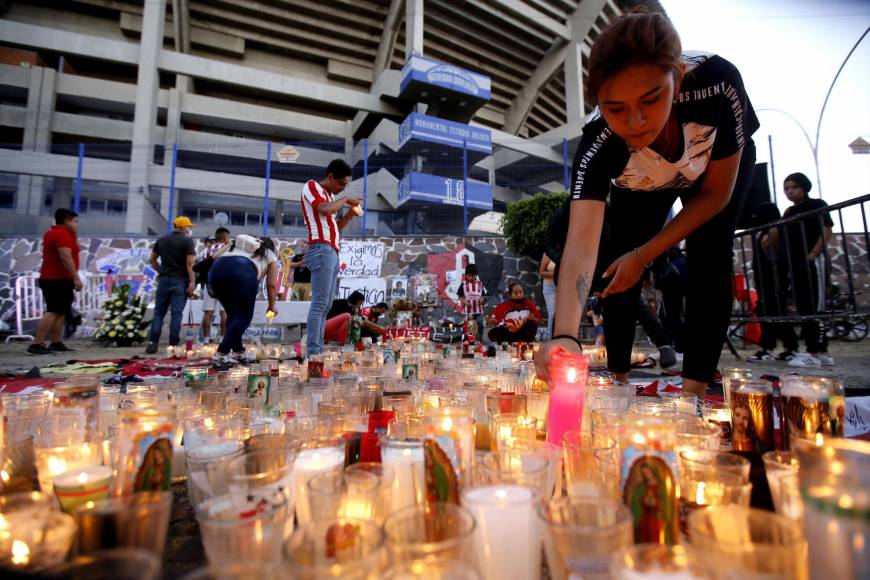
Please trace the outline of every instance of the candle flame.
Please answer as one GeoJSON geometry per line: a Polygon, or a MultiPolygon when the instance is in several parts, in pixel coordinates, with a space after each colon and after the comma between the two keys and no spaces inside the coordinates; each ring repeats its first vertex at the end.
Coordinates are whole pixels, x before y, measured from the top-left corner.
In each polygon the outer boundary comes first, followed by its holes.
{"type": "Polygon", "coordinates": [[[706,485],[705,482],[699,482],[697,487],[696,494],[695,503],[699,505],[705,505],[705,489],[706,485]]]}
{"type": "Polygon", "coordinates": [[[574,383],[576,381],[577,377],[577,369],[573,367],[569,367],[567,371],[566,376],[566,381],[570,383],[574,383]]]}
{"type": "Polygon", "coordinates": [[[502,489],[500,489],[495,492],[496,499],[502,500],[506,499],[507,495],[506,491],[502,489]]]}
{"type": "Polygon", "coordinates": [[[25,565],[29,562],[30,550],[27,544],[20,540],[14,540],[11,548],[12,556],[12,563],[19,566],[25,565]]]}
{"type": "Polygon", "coordinates": [[[818,446],[822,446],[824,442],[824,438],[822,434],[823,433],[817,433],[815,439],[815,445],[818,446]]]}
{"type": "Polygon", "coordinates": [[[84,472],[83,472],[79,474],[78,478],[78,482],[82,485],[87,484],[89,477],[88,479],[88,474],[84,472]]]}
{"type": "Polygon", "coordinates": [[[844,494],[839,498],[838,503],[838,507],[845,510],[851,510],[854,506],[854,502],[852,497],[848,494],[844,494]]]}
{"type": "Polygon", "coordinates": [[[445,431],[451,431],[453,427],[453,423],[451,418],[450,417],[446,417],[442,423],[442,429],[445,431]]]}
{"type": "Polygon", "coordinates": [[[53,456],[48,457],[48,467],[49,473],[53,476],[59,475],[65,472],[67,469],[65,460],[61,458],[53,456]]]}
{"type": "Polygon", "coordinates": [[[8,483],[11,479],[8,473],[4,470],[0,470],[0,478],[4,483],[8,483]]]}

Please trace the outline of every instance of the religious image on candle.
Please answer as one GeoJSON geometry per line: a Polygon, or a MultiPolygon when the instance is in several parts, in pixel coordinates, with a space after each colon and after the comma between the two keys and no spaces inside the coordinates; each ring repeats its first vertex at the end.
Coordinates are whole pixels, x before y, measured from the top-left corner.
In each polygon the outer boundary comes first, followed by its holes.
{"type": "Polygon", "coordinates": [[[643,454],[639,456],[630,467],[624,489],[624,500],[632,515],[635,543],[651,543],[672,545],[677,542],[676,481],[668,463],[656,455],[643,454]]]}

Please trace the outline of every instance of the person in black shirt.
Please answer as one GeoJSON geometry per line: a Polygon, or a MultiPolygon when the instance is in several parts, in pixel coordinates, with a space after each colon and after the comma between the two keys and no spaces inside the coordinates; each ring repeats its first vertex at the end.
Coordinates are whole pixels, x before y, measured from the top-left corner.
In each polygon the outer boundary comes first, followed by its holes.
{"type": "Polygon", "coordinates": [[[145,353],[152,354],[157,353],[157,346],[161,335],[163,322],[167,310],[171,310],[169,345],[179,345],[183,310],[188,296],[193,294],[195,287],[195,274],[193,268],[196,254],[194,241],[191,237],[193,225],[188,217],[180,216],[173,221],[174,229],[172,233],[159,238],[153,247],[150,257],[150,264],[159,274],[155,303],[154,317],[151,324],[149,342],[145,353]]]}
{"type": "MultiPolygon", "coordinates": [[[[752,239],[753,272],[758,295],[756,314],[761,317],[768,316],[783,316],[787,314],[788,294],[788,265],[783,249],[783,241],[778,227],[771,227],[753,234],[752,239]]],[[[791,324],[783,322],[761,322],[760,350],[747,358],[747,362],[764,362],[774,359],[772,353],[776,346],[778,338],[782,340],[784,350],[776,356],[777,360],[788,361],[793,359],[798,348],[797,337],[791,324]]],[[[765,202],[758,205],[752,212],[750,225],[756,227],[771,223],[782,218],[775,203],[765,202]]]]}
{"type": "Polygon", "coordinates": [[[715,374],[730,318],[732,299],[732,236],[752,178],[756,150],[750,136],[760,127],[736,67],[718,55],[683,51],[678,34],[663,14],[630,12],[614,20],[596,39],[589,56],[587,90],[598,106],[586,124],[573,163],[567,225],[560,262],[554,338],[536,353],[539,375],[546,379],[552,355],[559,350],[580,352],[578,334],[581,312],[593,281],[606,200],[610,203],[611,220],[604,250],[608,266],[603,274],[609,285],[602,292],[608,365],[618,380],[626,380],[630,365],[641,274],[649,263],[682,240],[687,238],[687,273],[685,351],[682,382],[686,391],[702,396],[715,374]],[[684,208],[665,226],[669,211],[679,196],[684,208]]]}
{"type": "MultiPolygon", "coordinates": [[[[790,259],[792,292],[796,300],[795,307],[800,315],[815,315],[824,311],[825,288],[825,249],[832,235],[833,222],[828,212],[818,213],[786,225],[784,233],[786,250],[790,259]]],[[[806,351],[788,361],[790,366],[809,367],[830,366],[834,364],[833,358],[827,353],[827,342],[826,335],[818,321],[803,323],[801,335],[806,345],[806,351]]],[[[784,219],[828,207],[824,200],[808,197],[813,184],[803,173],[793,173],[784,179],[784,192],[793,205],[785,210],[784,219]]]]}
{"type": "Polygon", "coordinates": [[[295,254],[291,259],[291,266],[295,271],[293,275],[292,300],[307,301],[311,300],[311,271],[305,265],[304,259],[305,253],[303,249],[301,252],[295,254]]]}

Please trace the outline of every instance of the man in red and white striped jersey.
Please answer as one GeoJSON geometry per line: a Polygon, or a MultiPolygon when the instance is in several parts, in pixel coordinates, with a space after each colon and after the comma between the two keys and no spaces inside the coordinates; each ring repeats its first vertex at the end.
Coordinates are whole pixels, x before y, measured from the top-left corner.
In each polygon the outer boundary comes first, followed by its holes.
{"type": "Polygon", "coordinates": [[[342,192],[350,183],[351,167],[342,159],[335,159],[328,165],[325,178],[320,181],[310,180],[303,185],[301,196],[302,213],[307,226],[309,248],[305,255],[306,266],[311,271],[311,303],[307,323],[307,354],[313,355],[322,353],[326,318],[338,286],[340,233],[353,217],[363,214],[358,200],[350,197],[335,199],[336,195],[342,192]],[[336,220],[336,216],[345,204],[352,208],[336,220]]]}

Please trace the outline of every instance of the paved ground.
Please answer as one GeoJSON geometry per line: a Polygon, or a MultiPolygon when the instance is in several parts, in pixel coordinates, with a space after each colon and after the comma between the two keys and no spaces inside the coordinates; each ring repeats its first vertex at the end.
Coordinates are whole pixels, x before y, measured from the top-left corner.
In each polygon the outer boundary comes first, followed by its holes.
{"type": "MultiPolygon", "coordinates": [[[[144,356],[144,345],[127,348],[109,347],[102,347],[91,341],[72,341],[67,344],[77,352],[51,355],[35,356],[25,353],[27,343],[0,344],[0,372],[25,372],[35,366],[42,366],[74,359],[82,360],[144,356]]],[[[835,340],[830,346],[830,352],[837,363],[833,368],[813,369],[813,373],[824,373],[839,377],[847,387],[859,387],[870,388],[870,338],[853,344],[835,340]]],[[[736,359],[725,349],[720,360],[720,367],[741,366],[756,366],[771,374],[783,374],[796,371],[784,363],[773,362],[753,365],[736,359]]],[[[638,375],[656,374],[658,369],[651,368],[638,371],[638,375]]],[[[740,351],[743,358],[753,353],[755,349],[740,351]]],[[[653,349],[641,349],[651,352],[653,349]]]]}

